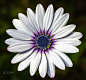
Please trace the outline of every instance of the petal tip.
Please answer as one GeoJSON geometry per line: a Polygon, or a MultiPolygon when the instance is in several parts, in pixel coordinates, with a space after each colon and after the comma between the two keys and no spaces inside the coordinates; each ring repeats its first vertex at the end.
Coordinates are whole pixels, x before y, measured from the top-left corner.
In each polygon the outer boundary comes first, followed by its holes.
{"type": "Polygon", "coordinates": [[[70,67],[73,67],[73,65],[72,63],[70,67]]]}
{"type": "Polygon", "coordinates": [[[68,15],[69,15],[69,13],[65,13],[68,15]]]}
{"type": "Polygon", "coordinates": [[[74,27],[76,27],[75,23],[74,25],[73,23],[74,27]]]}
{"type": "Polygon", "coordinates": [[[51,4],[47,7],[52,8],[54,6],[51,4]]]}
{"type": "Polygon", "coordinates": [[[27,8],[27,11],[30,11],[30,8],[27,8]]]}
{"type": "Polygon", "coordinates": [[[82,43],[80,40],[79,45],[82,43]]]}
{"type": "Polygon", "coordinates": [[[7,43],[7,40],[5,40],[4,43],[7,43]]]}
{"type": "Polygon", "coordinates": [[[83,35],[81,32],[80,36],[82,37],[83,35]]]}
{"type": "Polygon", "coordinates": [[[42,76],[43,79],[45,76],[42,76]]]}
{"type": "Polygon", "coordinates": [[[53,6],[51,3],[50,6],[53,6]]]}
{"type": "Polygon", "coordinates": [[[62,7],[59,8],[62,10],[64,10],[64,8],[62,7]]]}
{"type": "Polygon", "coordinates": [[[23,71],[19,68],[16,70],[21,71],[23,71]]]}
{"type": "Polygon", "coordinates": [[[18,16],[22,14],[20,13],[18,13],[18,16]]]}
{"type": "Polygon", "coordinates": [[[65,68],[62,69],[65,70],[65,68]]]}
{"type": "Polygon", "coordinates": [[[32,72],[30,75],[33,76],[32,72]]]}
{"type": "Polygon", "coordinates": [[[63,70],[65,70],[65,67],[60,68],[63,70]]]}
{"type": "Polygon", "coordinates": [[[75,23],[74,25],[73,23],[71,27],[73,27],[74,30],[76,27],[75,23]]]}
{"type": "Polygon", "coordinates": [[[66,13],[66,15],[69,19],[69,13],[66,13]]]}
{"type": "Polygon", "coordinates": [[[51,78],[54,78],[54,75],[52,75],[51,78]]]}
{"type": "Polygon", "coordinates": [[[76,52],[79,52],[79,49],[77,47],[76,52]]]}
{"type": "Polygon", "coordinates": [[[14,23],[14,19],[13,18],[12,23],[14,23]]]}
{"type": "Polygon", "coordinates": [[[23,13],[18,13],[18,16],[21,16],[22,14],[23,13]]]}
{"type": "Polygon", "coordinates": [[[9,51],[9,48],[6,49],[9,51]]]}
{"type": "Polygon", "coordinates": [[[14,64],[14,62],[15,61],[11,60],[11,64],[14,64]]]}
{"type": "Polygon", "coordinates": [[[13,18],[12,23],[16,23],[14,22],[18,21],[18,19],[14,19],[13,18]]]}
{"type": "Polygon", "coordinates": [[[8,30],[6,30],[6,33],[8,33],[8,30]]]}
{"type": "Polygon", "coordinates": [[[39,6],[41,6],[40,2],[38,5],[39,6]]]}

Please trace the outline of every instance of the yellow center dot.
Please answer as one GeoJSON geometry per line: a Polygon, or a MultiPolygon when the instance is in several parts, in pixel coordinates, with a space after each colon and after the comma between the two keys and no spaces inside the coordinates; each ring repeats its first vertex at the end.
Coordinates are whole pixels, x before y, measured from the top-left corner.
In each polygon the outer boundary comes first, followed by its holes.
{"type": "Polygon", "coordinates": [[[46,48],[45,49],[46,51],[46,48]]]}
{"type": "Polygon", "coordinates": [[[43,50],[44,52],[44,49],[43,50]]]}
{"type": "Polygon", "coordinates": [[[50,42],[49,44],[51,44],[50,42]]]}
{"type": "Polygon", "coordinates": [[[51,40],[50,38],[49,40],[51,40]]]}
{"type": "Polygon", "coordinates": [[[36,47],[36,44],[35,45],[36,47]]]}
{"type": "Polygon", "coordinates": [[[47,36],[49,36],[48,33],[47,36]]]}
{"type": "Polygon", "coordinates": [[[50,47],[50,45],[47,46],[50,47]]]}
{"type": "Polygon", "coordinates": [[[36,41],[36,38],[35,39],[36,41]]]}
{"type": "Polygon", "coordinates": [[[47,48],[49,48],[48,46],[47,48]]]}

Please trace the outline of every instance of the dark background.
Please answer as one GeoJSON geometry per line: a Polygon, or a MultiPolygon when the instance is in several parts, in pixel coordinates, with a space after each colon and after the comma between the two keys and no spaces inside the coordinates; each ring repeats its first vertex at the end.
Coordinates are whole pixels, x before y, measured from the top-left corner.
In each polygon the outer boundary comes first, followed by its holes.
{"type": "Polygon", "coordinates": [[[18,72],[17,69],[19,63],[17,64],[11,64],[11,60],[15,54],[13,53],[8,52],[7,49],[7,45],[4,43],[5,39],[9,38],[10,36],[9,37],[6,33],[6,29],[13,28],[15,27],[12,24],[12,19],[17,18],[18,18],[18,13],[22,13],[26,14],[26,11],[28,7],[32,9],[34,12],[35,10],[36,6],[39,2],[40,3],[44,6],[45,10],[49,4],[53,4],[54,6],[55,11],[57,8],[62,7],[64,8],[64,13],[68,13],[70,14],[70,18],[67,24],[76,24],[77,26],[75,30],[76,31],[82,32],[83,36],[81,39],[82,43],[79,47],[78,47],[80,51],[78,53],[72,54],[67,54],[71,59],[72,60],[74,65],[73,66],[72,68],[68,68],[66,67],[65,71],[59,70],[60,69],[56,68],[56,73],[54,78],[52,79],[49,78],[47,74],[45,78],[43,79],[45,80],[49,80],[47,79],[54,80],[86,80],[86,0],[0,0],[0,80],[40,80],[42,79],[39,74],[37,70],[36,74],[32,77],[30,76],[29,71],[29,67],[23,71],[22,72],[18,72]]]}

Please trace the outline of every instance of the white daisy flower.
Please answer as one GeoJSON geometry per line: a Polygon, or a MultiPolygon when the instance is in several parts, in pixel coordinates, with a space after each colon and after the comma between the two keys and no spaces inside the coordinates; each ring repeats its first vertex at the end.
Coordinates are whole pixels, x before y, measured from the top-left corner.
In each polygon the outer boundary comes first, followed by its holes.
{"type": "Polygon", "coordinates": [[[5,43],[9,45],[7,49],[8,51],[13,52],[19,52],[18,54],[14,56],[14,57],[11,61],[12,65],[13,64],[20,62],[19,66],[18,67],[18,71],[21,71],[28,67],[30,64],[30,72],[31,76],[33,76],[39,67],[39,73],[42,78],[44,78],[46,74],[47,73],[52,79],[55,75],[55,66],[62,70],[65,70],[65,66],[70,67],[74,66],[73,65],[72,61],[69,58],[65,53],[74,53],[79,52],[79,50],[76,46],[80,45],[81,43],[81,41],[79,40],[82,36],[83,35],[79,32],[72,32],[75,28],[76,26],[73,24],[72,24],[65,26],[69,18],[69,13],[63,14],[64,10],[62,7],[56,10],[55,14],[54,12],[53,5],[49,5],[45,13],[43,6],[40,4],[38,4],[36,8],[36,13],[35,13],[29,8],[27,8],[27,16],[21,13],[18,14],[19,19],[13,19],[13,25],[14,25],[16,29],[9,29],[6,31],[8,35],[9,35],[14,38],[10,38],[5,41],[5,43]]]}

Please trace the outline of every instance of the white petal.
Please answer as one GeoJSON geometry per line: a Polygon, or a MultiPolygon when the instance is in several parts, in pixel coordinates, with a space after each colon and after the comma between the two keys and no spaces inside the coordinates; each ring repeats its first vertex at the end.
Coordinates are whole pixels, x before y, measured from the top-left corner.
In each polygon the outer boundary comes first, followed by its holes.
{"type": "Polygon", "coordinates": [[[83,36],[82,33],[78,32],[74,32],[67,37],[69,38],[74,38],[79,39],[83,36]]]}
{"type": "Polygon", "coordinates": [[[7,34],[13,37],[14,38],[21,40],[30,40],[31,38],[32,37],[28,34],[24,32],[18,30],[12,29],[8,29],[7,31],[6,29],[7,34]]]}
{"type": "Polygon", "coordinates": [[[6,39],[5,42],[6,44],[11,45],[19,42],[21,41],[13,38],[8,38],[10,39],[6,39]]]}
{"type": "Polygon", "coordinates": [[[67,22],[69,18],[69,14],[67,13],[63,15],[51,26],[52,30],[51,28],[52,32],[52,33],[57,31],[58,27],[59,29],[63,27],[64,27],[67,22]]]}
{"type": "Polygon", "coordinates": [[[66,26],[60,29],[53,33],[55,34],[54,38],[61,38],[66,36],[72,32],[75,28],[76,26],[72,24],[67,26],[66,26]]]}
{"type": "Polygon", "coordinates": [[[62,17],[62,15],[64,11],[65,10],[61,7],[62,8],[57,9],[54,15],[53,25],[57,20],[58,20],[61,15],[62,17]]]}
{"type": "Polygon", "coordinates": [[[46,74],[47,70],[47,60],[45,54],[46,53],[42,53],[42,57],[41,62],[39,68],[39,72],[41,77],[44,78],[46,74]]]}
{"type": "Polygon", "coordinates": [[[48,74],[52,79],[55,75],[55,68],[54,64],[53,64],[51,59],[50,58],[49,54],[46,53],[47,60],[48,64],[48,74]]]}
{"type": "Polygon", "coordinates": [[[33,52],[29,57],[20,63],[18,67],[18,71],[22,71],[23,70],[29,66],[32,59],[36,54],[36,52],[33,52]]]}
{"type": "Polygon", "coordinates": [[[41,58],[41,52],[38,52],[35,57],[31,60],[30,71],[31,76],[33,76],[35,73],[39,65],[41,58]]]}
{"type": "Polygon", "coordinates": [[[27,8],[27,14],[29,23],[32,25],[35,30],[38,30],[38,26],[36,22],[35,13],[29,8],[27,8]]]}
{"type": "Polygon", "coordinates": [[[60,69],[63,70],[65,70],[65,66],[61,58],[53,51],[49,51],[49,54],[50,58],[54,64],[55,65],[60,69]]]}
{"type": "Polygon", "coordinates": [[[23,41],[25,42],[21,42],[13,44],[9,46],[8,46],[7,50],[11,52],[21,52],[31,49],[33,46],[34,45],[30,44],[32,42],[28,41],[23,41]]]}
{"type": "Polygon", "coordinates": [[[36,29],[35,31],[33,27],[29,22],[28,19],[24,14],[20,13],[19,12],[18,16],[23,25],[27,27],[27,29],[31,32],[29,33],[34,33],[32,32],[36,33],[36,29]]]}
{"type": "MultiPolygon", "coordinates": [[[[28,39],[27,41],[20,40],[13,38],[8,38],[10,39],[6,39],[5,42],[6,44],[10,45],[21,42],[28,42],[28,39]]],[[[30,41],[29,42],[33,43],[34,42],[30,41]]]]}
{"type": "Polygon", "coordinates": [[[39,27],[39,29],[43,30],[43,20],[45,12],[43,6],[40,4],[38,4],[36,8],[36,20],[39,27]]]}
{"type": "Polygon", "coordinates": [[[53,25],[56,24],[56,20],[57,22],[62,15],[64,11],[65,10],[61,7],[62,8],[57,9],[54,15],[54,19],[51,27],[50,29],[50,33],[54,28],[54,26],[53,25]]]}
{"type": "Polygon", "coordinates": [[[15,26],[16,29],[21,31],[26,32],[29,34],[31,33],[27,30],[27,29],[21,22],[21,21],[17,19],[13,19],[13,21],[12,21],[14,26],[15,26]]]}
{"type": "Polygon", "coordinates": [[[26,58],[32,53],[33,49],[31,50],[26,52],[22,52],[14,56],[12,60],[11,61],[12,65],[13,64],[17,63],[25,59],[26,58]]]}
{"type": "Polygon", "coordinates": [[[54,48],[58,50],[59,51],[67,53],[74,53],[79,52],[79,49],[74,46],[67,44],[57,44],[59,45],[54,45],[54,48]]]}
{"type": "Polygon", "coordinates": [[[73,65],[72,61],[70,59],[67,55],[61,52],[59,52],[59,51],[54,49],[54,50],[62,59],[67,67],[72,67],[73,65]]]}
{"type": "Polygon", "coordinates": [[[54,9],[53,11],[53,5],[51,5],[53,4],[49,5],[46,11],[43,22],[43,29],[45,29],[47,31],[49,28],[52,22],[53,18],[53,13],[54,9]]]}
{"type": "Polygon", "coordinates": [[[57,45],[61,43],[62,44],[69,44],[75,46],[79,46],[81,43],[81,41],[77,39],[71,38],[65,38],[61,39],[58,39],[57,42],[54,43],[57,44],[57,45]]]}

